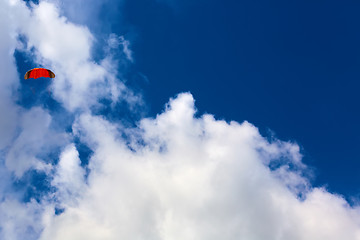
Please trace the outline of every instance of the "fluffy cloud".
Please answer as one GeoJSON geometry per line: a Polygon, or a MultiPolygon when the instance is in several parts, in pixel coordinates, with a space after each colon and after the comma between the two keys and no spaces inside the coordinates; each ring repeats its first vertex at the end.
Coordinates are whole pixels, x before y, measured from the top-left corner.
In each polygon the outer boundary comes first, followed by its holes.
{"type": "Polygon", "coordinates": [[[133,129],[131,141],[125,141],[120,135],[121,127],[113,125],[102,118],[89,115],[81,115],[74,126],[75,131],[95,150],[89,166],[90,172],[87,185],[76,193],[77,204],[67,207],[61,215],[54,216],[47,224],[40,239],[66,239],[70,237],[77,239],[191,239],[353,239],[360,239],[359,222],[360,218],[358,209],[349,207],[344,199],[318,188],[310,189],[304,186],[306,198],[302,200],[297,197],[297,192],[292,191],[292,187],[308,183],[300,174],[283,167],[280,175],[270,170],[268,164],[281,158],[286,158],[285,164],[301,165],[297,145],[279,141],[269,142],[260,135],[256,127],[246,122],[242,123],[217,121],[210,114],[195,118],[194,102],[190,94],[181,94],[175,99],[171,100],[165,112],[152,119],[143,119],[138,128],[133,129]],[[278,175],[285,176],[294,175],[294,178],[281,179],[278,175]],[[268,157],[264,163],[264,156],[268,157]]]}
{"type": "MultiPolygon", "coordinates": [[[[0,120],[0,239],[9,239],[78,239],[173,239],[249,239],[253,240],[272,239],[282,240],[327,239],[360,240],[360,213],[358,207],[352,207],[340,196],[328,192],[322,188],[313,188],[306,177],[307,168],[301,161],[302,157],[296,144],[275,139],[269,140],[261,136],[257,128],[248,122],[241,123],[221,121],[208,114],[195,118],[196,109],[191,93],[184,93],[169,101],[164,112],[153,118],[142,119],[135,128],[130,129],[91,112],[94,107],[102,108],[100,102],[106,97],[112,105],[123,99],[133,105],[142,100],[118,79],[117,61],[132,61],[131,52],[127,39],[112,33],[104,49],[122,48],[122,56],[111,54],[96,62],[92,57],[92,47],[96,38],[87,27],[72,23],[60,13],[70,11],[58,9],[61,4],[43,1],[29,9],[25,3],[17,0],[0,1],[0,9],[3,19],[0,23],[0,64],[0,70],[8,72],[7,77],[0,81],[0,110],[7,115],[0,120]],[[57,76],[52,87],[52,95],[64,109],[72,129],[60,125],[54,128],[59,112],[41,105],[24,108],[16,103],[19,76],[13,55],[16,48],[35,56],[35,63],[53,68],[57,76]],[[15,187],[28,174],[44,174],[48,189],[38,189],[40,196],[25,198],[24,193],[15,187]],[[80,143],[89,147],[91,153],[88,162],[82,162],[80,143]],[[20,45],[17,39],[20,33],[26,38],[26,44],[20,45]]],[[[86,21],[84,16],[78,23],[86,21]]]]}
{"type": "Polygon", "coordinates": [[[59,204],[62,208],[66,207],[75,203],[76,198],[79,193],[81,193],[82,189],[86,187],[85,180],[85,172],[81,165],[79,154],[74,145],[75,144],[71,144],[65,148],[60,156],[60,160],[57,166],[56,173],[53,178],[52,185],[57,188],[56,195],[59,204]]]}

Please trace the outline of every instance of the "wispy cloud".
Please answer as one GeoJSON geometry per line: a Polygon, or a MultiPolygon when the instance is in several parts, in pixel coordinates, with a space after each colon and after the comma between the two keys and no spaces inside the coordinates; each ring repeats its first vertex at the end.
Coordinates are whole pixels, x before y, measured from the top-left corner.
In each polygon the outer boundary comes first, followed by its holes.
{"type": "Polygon", "coordinates": [[[57,79],[54,83],[53,88],[53,93],[57,100],[61,101],[67,109],[73,111],[77,109],[85,109],[97,104],[98,98],[111,98],[116,101],[121,93],[128,91],[121,81],[117,81],[117,71],[112,68],[115,67],[107,63],[113,59],[107,57],[99,62],[94,62],[91,57],[91,49],[94,39],[94,37],[86,27],[73,24],[64,17],[59,15],[59,9],[54,5],[46,2],[42,2],[34,8],[30,16],[30,11],[24,10],[24,13],[29,15],[26,22],[22,26],[21,30],[28,38],[28,48],[35,47],[39,64],[50,66],[57,74],[57,79]]]}

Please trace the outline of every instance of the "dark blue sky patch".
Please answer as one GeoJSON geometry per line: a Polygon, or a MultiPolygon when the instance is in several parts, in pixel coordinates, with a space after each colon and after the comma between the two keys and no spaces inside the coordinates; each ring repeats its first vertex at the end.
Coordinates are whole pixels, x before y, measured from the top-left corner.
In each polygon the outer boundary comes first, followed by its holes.
{"type": "Polygon", "coordinates": [[[55,210],[55,215],[61,215],[65,210],[66,209],[62,208],[56,207],[55,210]]]}
{"type": "Polygon", "coordinates": [[[27,172],[26,172],[22,178],[14,181],[14,189],[15,189],[19,192],[23,192],[23,197],[22,201],[27,202],[31,201],[33,199],[39,202],[43,199],[44,196],[48,194],[51,190],[51,179],[46,173],[37,171],[35,170],[31,170],[27,172]]]}
{"type": "Polygon", "coordinates": [[[86,145],[85,143],[81,142],[79,138],[77,137],[74,138],[74,143],[77,150],[79,154],[80,162],[81,160],[81,165],[83,168],[87,168],[90,159],[93,153],[93,150],[86,145]]]}
{"type": "MultiPolygon", "coordinates": [[[[26,72],[36,67],[41,67],[34,64],[32,60],[33,56],[31,50],[30,52],[18,50],[15,50],[14,55],[16,61],[20,79],[20,84],[19,88],[17,92],[17,104],[23,107],[28,109],[34,106],[40,105],[51,108],[51,106],[55,106],[56,104],[52,98],[51,90],[50,87],[53,79],[48,78],[44,78],[32,79],[34,78],[27,79],[23,79],[26,72]]],[[[25,44],[26,44],[26,39],[20,35],[19,40],[25,44]]]]}
{"type": "Polygon", "coordinates": [[[35,106],[42,106],[46,109],[51,109],[52,107],[56,107],[57,104],[53,98],[52,100],[52,95],[50,86],[52,81],[48,78],[39,78],[37,79],[33,79],[21,80],[21,84],[20,86],[17,104],[25,108],[29,109],[35,106]]]}
{"type": "Polygon", "coordinates": [[[25,4],[29,7],[31,7],[31,3],[35,4],[39,4],[39,0],[22,0],[27,3],[25,4]]]}
{"type": "Polygon", "coordinates": [[[117,103],[113,104],[109,98],[103,98],[98,101],[100,105],[91,108],[93,114],[104,117],[107,120],[113,123],[118,123],[127,128],[131,128],[135,127],[137,122],[144,116],[145,110],[144,112],[145,107],[140,104],[135,103],[135,105],[131,105],[125,100],[120,99],[117,103]]]}
{"type": "Polygon", "coordinates": [[[79,155],[80,162],[80,166],[84,169],[85,173],[85,181],[87,182],[88,177],[90,173],[89,163],[94,152],[86,143],[82,142],[78,136],[75,136],[73,140],[73,142],[79,155]]]}
{"type": "MultiPolygon", "coordinates": [[[[60,143],[65,140],[61,139],[59,139],[57,144],[60,144],[56,146],[50,146],[46,148],[43,148],[41,153],[40,153],[35,156],[45,163],[54,165],[55,167],[59,161],[59,157],[63,149],[63,147],[60,143]]],[[[55,132],[54,133],[55,135],[55,132]]]]}
{"type": "MultiPolygon", "coordinates": [[[[19,74],[22,79],[20,80],[25,80],[23,78],[26,72],[31,69],[37,67],[33,61],[34,56],[31,54],[33,54],[32,51],[25,51],[22,49],[15,49],[14,53],[14,57],[16,62],[17,69],[19,74]]],[[[19,34],[17,40],[18,40],[20,44],[22,44],[24,49],[28,48],[27,47],[27,38],[23,35],[19,34]]]]}

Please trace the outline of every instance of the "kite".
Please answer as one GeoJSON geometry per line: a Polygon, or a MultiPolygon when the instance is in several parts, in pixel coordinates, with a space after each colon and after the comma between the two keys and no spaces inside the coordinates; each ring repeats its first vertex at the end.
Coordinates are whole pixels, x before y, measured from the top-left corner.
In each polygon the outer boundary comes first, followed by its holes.
{"type": "Polygon", "coordinates": [[[25,73],[24,79],[28,79],[32,78],[36,79],[41,77],[48,78],[55,78],[55,74],[50,70],[43,68],[36,68],[32,69],[25,73]]]}

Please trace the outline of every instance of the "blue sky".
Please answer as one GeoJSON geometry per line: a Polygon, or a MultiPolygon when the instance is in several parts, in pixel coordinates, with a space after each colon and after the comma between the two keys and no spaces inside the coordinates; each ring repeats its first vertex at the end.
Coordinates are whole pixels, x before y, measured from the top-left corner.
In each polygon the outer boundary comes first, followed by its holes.
{"type": "Polygon", "coordinates": [[[111,0],[101,1],[67,0],[28,1],[4,0],[0,5],[4,19],[0,26],[0,71],[8,73],[0,85],[0,110],[4,113],[0,120],[0,239],[7,239],[123,239],[282,239],[360,239],[359,170],[359,87],[359,4],[354,1],[269,1],[111,0]],[[53,69],[56,79],[23,80],[23,76],[28,69],[40,66],[53,69]]]}
{"type": "Polygon", "coordinates": [[[360,37],[358,29],[360,20],[358,14],[359,4],[353,1],[339,2],[335,1],[196,1],[175,5],[164,2],[134,0],[123,3],[124,15],[120,19],[133,28],[128,34],[133,37],[132,46],[135,58],[135,69],[147,76],[150,82],[141,84],[151,109],[151,115],[161,111],[163,104],[169,96],[173,96],[180,91],[189,91],[195,96],[197,108],[202,112],[209,112],[220,118],[239,121],[247,120],[256,125],[264,135],[269,135],[269,130],[281,139],[296,141],[303,149],[304,161],[315,168],[314,185],[326,185],[330,190],[349,196],[357,195],[359,191],[359,120],[358,105],[360,101],[358,93],[359,85],[359,45],[360,37]]]}

